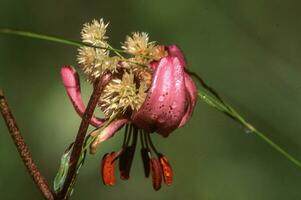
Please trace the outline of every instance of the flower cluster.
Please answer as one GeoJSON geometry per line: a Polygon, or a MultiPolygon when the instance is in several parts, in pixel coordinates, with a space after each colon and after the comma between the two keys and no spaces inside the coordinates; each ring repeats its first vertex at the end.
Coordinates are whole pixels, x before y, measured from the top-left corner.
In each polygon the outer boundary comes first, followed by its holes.
{"type": "MultiPolygon", "coordinates": [[[[78,62],[88,81],[92,83],[97,79],[102,79],[104,75],[110,74],[111,79],[104,87],[98,103],[99,107],[103,111],[105,118],[100,118],[93,116],[90,123],[97,128],[89,135],[90,141],[90,153],[95,153],[99,144],[110,138],[120,129],[125,126],[124,142],[120,151],[108,153],[103,157],[101,171],[104,184],[111,186],[115,184],[115,164],[118,162],[121,179],[125,180],[129,178],[131,166],[139,137],[141,142],[141,154],[146,178],[151,174],[154,190],[160,189],[162,180],[167,185],[171,185],[173,177],[171,165],[163,154],[158,152],[151,140],[151,133],[155,132],[165,137],[178,128],[184,126],[191,117],[196,103],[196,88],[194,82],[186,72],[186,62],[182,52],[176,45],[165,46],[149,41],[148,33],[134,33],[126,38],[121,50],[114,49],[107,41],[106,30],[108,25],[101,21],[92,20],[92,23],[85,24],[82,33],[83,42],[88,45],[79,49],[78,62]]],[[[81,117],[86,109],[81,96],[79,78],[77,73],[71,66],[64,66],[61,71],[62,79],[68,95],[76,111],[81,117]]]]}
{"type": "Polygon", "coordinates": [[[103,73],[106,69],[115,70],[118,62],[119,58],[115,56],[114,57],[110,57],[109,53],[111,53],[107,50],[108,46],[107,40],[109,38],[105,35],[108,24],[105,24],[103,20],[99,20],[101,21],[93,20],[91,24],[89,23],[84,24],[83,29],[81,33],[83,42],[92,46],[98,47],[100,48],[89,47],[85,46],[80,48],[79,49],[78,61],[81,68],[85,74],[88,81],[92,82],[103,73]]]}
{"type": "Polygon", "coordinates": [[[147,87],[146,83],[143,80],[140,84],[139,89],[134,80],[134,74],[131,70],[130,72],[125,71],[121,79],[117,78],[113,79],[105,88],[101,97],[100,102],[100,106],[106,116],[112,115],[112,112],[119,113],[125,113],[129,109],[133,111],[137,111],[140,107],[145,99],[146,95],[147,87]]]}
{"type": "Polygon", "coordinates": [[[133,61],[134,60],[139,63],[148,64],[154,60],[158,60],[167,55],[167,53],[164,48],[163,46],[159,46],[155,45],[155,42],[149,42],[149,38],[147,33],[143,32],[141,33],[137,32],[133,32],[132,36],[127,36],[124,44],[122,47],[127,53],[133,55],[134,57],[133,61]]]}

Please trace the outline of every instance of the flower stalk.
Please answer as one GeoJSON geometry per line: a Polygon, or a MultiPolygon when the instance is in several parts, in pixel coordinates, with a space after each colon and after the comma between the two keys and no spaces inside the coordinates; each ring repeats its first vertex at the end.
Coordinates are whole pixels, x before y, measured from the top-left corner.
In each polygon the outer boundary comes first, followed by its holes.
{"type": "Polygon", "coordinates": [[[22,160],[27,169],[29,173],[32,177],[36,185],[46,200],[54,200],[54,194],[48,184],[46,180],[42,174],[39,170],[33,159],[28,147],[23,137],[22,136],[15,119],[11,112],[11,111],[7,102],[4,95],[3,91],[0,89],[0,110],[2,115],[9,130],[11,136],[14,142],[22,160]]]}
{"type": "Polygon", "coordinates": [[[89,101],[87,108],[84,113],[82,119],[72,150],[69,165],[67,176],[64,182],[64,184],[61,191],[57,194],[60,199],[68,199],[72,190],[73,185],[76,177],[75,177],[77,173],[76,172],[78,168],[78,163],[80,159],[86,136],[87,131],[99,98],[104,87],[111,78],[110,74],[104,74],[103,76],[97,79],[94,85],[93,93],[92,94],[89,101]]]}
{"type": "Polygon", "coordinates": [[[72,40],[60,37],[52,36],[44,34],[42,34],[26,31],[13,29],[7,28],[0,28],[0,33],[4,34],[15,35],[30,38],[41,40],[49,41],[50,42],[59,43],[72,46],[78,47],[82,47],[86,46],[87,47],[91,47],[100,49],[111,50],[117,54],[117,55],[121,55],[119,54],[125,51],[122,50],[113,48],[112,46],[102,47],[97,46],[86,43],[80,41],[72,40]]]}

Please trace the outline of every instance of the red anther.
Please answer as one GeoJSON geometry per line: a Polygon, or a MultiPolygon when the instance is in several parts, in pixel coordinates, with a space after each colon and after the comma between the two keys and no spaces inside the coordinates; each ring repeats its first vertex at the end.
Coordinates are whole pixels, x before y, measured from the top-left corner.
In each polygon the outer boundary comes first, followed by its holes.
{"type": "Polygon", "coordinates": [[[158,191],[161,187],[162,178],[162,174],[161,170],[160,163],[157,159],[150,159],[150,169],[152,177],[152,182],[154,190],[158,191]]]}
{"type": "Polygon", "coordinates": [[[168,186],[170,186],[172,184],[173,180],[173,173],[172,168],[169,162],[168,163],[168,159],[165,156],[161,154],[159,157],[159,159],[163,175],[163,179],[165,184],[168,186]]]}
{"type": "Polygon", "coordinates": [[[108,153],[103,156],[101,167],[102,180],[104,184],[105,185],[110,186],[114,186],[116,182],[115,175],[114,170],[115,172],[115,165],[113,161],[115,157],[115,152],[113,152],[109,154],[108,153]]]}

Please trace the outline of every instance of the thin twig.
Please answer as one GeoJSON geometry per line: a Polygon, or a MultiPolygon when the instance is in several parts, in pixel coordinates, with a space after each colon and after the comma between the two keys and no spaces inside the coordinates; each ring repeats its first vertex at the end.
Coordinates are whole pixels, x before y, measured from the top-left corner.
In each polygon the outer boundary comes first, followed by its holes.
{"type": "Polygon", "coordinates": [[[191,71],[188,69],[186,69],[186,72],[190,75],[196,78],[204,88],[212,94],[223,104],[227,107],[227,106],[224,102],[223,100],[217,92],[203,80],[201,76],[200,76],[196,73],[192,71],[191,71]]]}
{"type": "Polygon", "coordinates": [[[107,73],[102,76],[95,81],[94,86],[93,92],[91,96],[88,104],[83,116],[73,147],[69,163],[69,169],[62,189],[58,195],[57,199],[69,199],[68,192],[73,181],[76,175],[76,167],[80,157],[88,128],[89,127],[89,123],[91,119],[94,112],[96,106],[99,100],[101,94],[104,87],[111,79],[111,74],[107,73]]]}
{"type": "Polygon", "coordinates": [[[258,130],[252,125],[244,118],[233,108],[228,104],[224,103],[222,103],[217,99],[208,94],[204,91],[197,93],[201,100],[202,100],[207,104],[212,107],[222,112],[233,119],[240,123],[247,130],[256,135],[259,137],[287,159],[293,163],[298,167],[301,168],[301,162],[274,142],[263,133],[258,130]]]}
{"type": "Polygon", "coordinates": [[[225,108],[225,109],[221,111],[229,117],[236,121],[237,121],[237,119],[228,113],[231,112],[231,108],[226,104],[222,98],[218,93],[217,91],[207,84],[201,76],[194,72],[189,70],[190,69],[186,69],[186,72],[197,80],[201,85],[203,87],[209,92],[217,99],[219,100],[219,101],[225,108]]]}
{"type": "Polygon", "coordinates": [[[26,31],[13,29],[7,28],[0,28],[0,33],[14,35],[16,35],[31,38],[48,41],[64,44],[72,46],[81,47],[85,47],[83,46],[90,47],[100,49],[110,50],[115,52],[115,54],[121,57],[122,57],[120,53],[124,53],[126,51],[122,50],[113,48],[112,46],[104,47],[97,46],[82,42],[74,40],[70,40],[65,38],[54,36],[42,34],[37,33],[33,32],[26,31]]]}
{"type": "Polygon", "coordinates": [[[28,147],[25,142],[24,138],[23,138],[17,125],[16,121],[13,116],[6,100],[3,92],[0,88],[0,107],[1,113],[4,119],[10,134],[16,146],[21,158],[29,173],[32,177],[36,185],[39,189],[43,195],[45,199],[49,200],[53,200],[54,199],[54,195],[47,183],[44,177],[39,170],[34,162],[31,154],[28,147]]]}

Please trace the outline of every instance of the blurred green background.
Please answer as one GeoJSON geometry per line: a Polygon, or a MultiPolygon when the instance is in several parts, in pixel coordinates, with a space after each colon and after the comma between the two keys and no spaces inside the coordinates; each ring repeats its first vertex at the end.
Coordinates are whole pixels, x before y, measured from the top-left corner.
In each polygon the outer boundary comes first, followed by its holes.
{"type": "MultiPolygon", "coordinates": [[[[164,44],[177,44],[184,50],[191,69],[197,72],[215,88],[254,125],[298,158],[301,159],[301,80],[300,76],[301,56],[301,1],[295,0],[282,1],[278,0],[175,0],[171,1],[153,0],[106,1],[98,0],[83,1],[65,0],[39,1],[31,0],[0,0],[0,27],[10,27],[61,36],[77,40],[83,23],[103,17],[106,21],[110,21],[109,34],[113,46],[118,46],[131,31],[147,31],[152,39],[164,44]]],[[[153,191],[150,179],[144,179],[141,160],[138,153],[135,158],[130,180],[126,182],[120,181],[112,188],[103,186],[99,173],[100,160],[104,153],[119,149],[121,145],[122,133],[104,144],[97,155],[88,157],[87,161],[80,174],[72,199],[153,199],[252,200],[301,200],[301,170],[287,160],[254,135],[246,133],[238,124],[199,101],[192,120],[183,128],[175,131],[167,140],[155,135],[156,145],[171,161],[175,173],[174,184],[170,187],[164,187],[158,192],[153,191]]],[[[59,164],[61,154],[74,137],[81,121],[70,104],[61,82],[59,72],[63,64],[76,65],[76,48],[68,46],[14,36],[0,35],[0,85],[4,90],[20,128],[31,149],[34,158],[47,179],[52,182],[59,164]]],[[[0,183],[1,199],[38,199],[42,198],[25,169],[19,157],[2,119],[0,123],[0,183]]],[[[91,86],[83,81],[84,96],[86,101],[91,91],[91,86]]]]}

